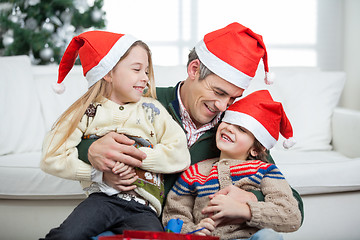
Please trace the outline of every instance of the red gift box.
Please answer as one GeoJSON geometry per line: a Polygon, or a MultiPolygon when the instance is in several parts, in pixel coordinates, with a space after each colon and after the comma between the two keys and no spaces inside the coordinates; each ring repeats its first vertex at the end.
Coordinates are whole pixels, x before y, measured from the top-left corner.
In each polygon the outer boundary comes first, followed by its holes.
{"type": "Polygon", "coordinates": [[[133,231],[127,230],[129,231],[124,231],[123,235],[105,236],[99,237],[99,240],[156,240],[209,240],[219,240],[219,237],[205,236],[201,236],[190,234],[182,234],[163,232],[141,231],[133,231]]]}

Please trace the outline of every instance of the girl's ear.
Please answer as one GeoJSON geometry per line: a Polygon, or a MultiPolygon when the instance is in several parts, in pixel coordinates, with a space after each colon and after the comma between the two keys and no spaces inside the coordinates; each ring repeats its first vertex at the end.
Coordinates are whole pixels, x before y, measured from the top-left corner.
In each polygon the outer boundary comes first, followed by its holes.
{"type": "Polygon", "coordinates": [[[111,83],[112,81],[112,72],[111,71],[108,73],[103,77],[106,82],[111,83]]]}
{"type": "Polygon", "coordinates": [[[199,73],[200,69],[200,63],[199,59],[194,59],[196,60],[191,61],[188,66],[187,69],[188,74],[189,78],[193,80],[195,79],[197,74],[199,73]]]}

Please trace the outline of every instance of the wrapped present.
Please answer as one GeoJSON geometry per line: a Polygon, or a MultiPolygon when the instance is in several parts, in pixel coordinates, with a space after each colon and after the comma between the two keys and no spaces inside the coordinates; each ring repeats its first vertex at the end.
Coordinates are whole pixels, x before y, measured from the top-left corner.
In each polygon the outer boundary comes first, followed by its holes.
{"type": "Polygon", "coordinates": [[[140,231],[137,231],[130,230],[126,231],[123,231],[125,232],[121,235],[107,236],[99,237],[99,240],[219,240],[219,237],[205,236],[201,236],[190,234],[181,234],[165,232],[140,231]]]}

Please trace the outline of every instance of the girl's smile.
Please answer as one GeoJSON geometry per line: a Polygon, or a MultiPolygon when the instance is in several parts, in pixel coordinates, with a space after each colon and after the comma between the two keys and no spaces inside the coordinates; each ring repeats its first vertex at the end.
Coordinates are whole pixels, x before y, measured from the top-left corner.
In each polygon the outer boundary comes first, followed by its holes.
{"type": "Polygon", "coordinates": [[[140,93],[143,94],[143,92],[145,88],[146,87],[138,86],[134,86],[133,88],[140,93]]]}
{"type": "Polygon", "coordinates": [[[117,103],[121,105],[128,103],[134,102],[138,102],[142,96],[146,86],[149,81],[148,72],[148,68],[149,64],[148,59],[148,55],[146,51],[143,47],[139,46],[135,46],[130,50],[129,54],[118,63],[111,72],[104,77],[105,80],[111,83],[112,89],[111,96],[108,98],[112,101],[117,103]]]}

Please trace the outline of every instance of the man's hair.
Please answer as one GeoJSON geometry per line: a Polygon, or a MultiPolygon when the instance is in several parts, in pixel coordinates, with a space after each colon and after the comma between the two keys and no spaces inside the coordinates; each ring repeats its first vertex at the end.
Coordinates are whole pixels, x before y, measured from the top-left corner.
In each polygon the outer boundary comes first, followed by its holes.
{"type": "Polygon", "coordinates": [[[195,48],[193,48],[190,52],[188,56],[188,61],[187,66],[189,66],[190,62],[197,59],[200,61],[200,65],[199,74],[200,72],[199,80],[203,80],[204,79],[209,75],[214,73],[210,70],[202,63],[197,54],[195,50],[195,48]]]}

